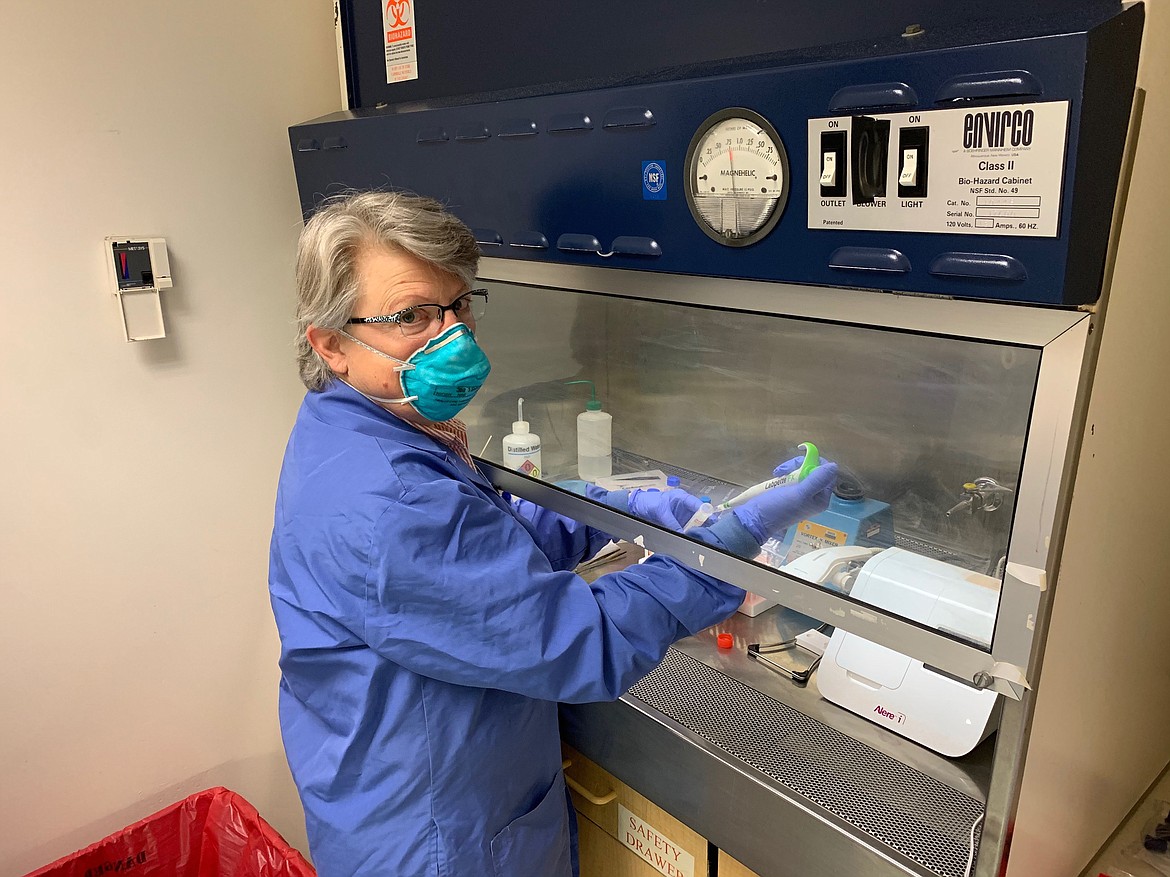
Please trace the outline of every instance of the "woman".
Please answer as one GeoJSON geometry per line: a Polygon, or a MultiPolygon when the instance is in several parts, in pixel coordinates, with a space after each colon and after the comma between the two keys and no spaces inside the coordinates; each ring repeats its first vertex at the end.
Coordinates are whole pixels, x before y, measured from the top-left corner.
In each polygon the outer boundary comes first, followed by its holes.
{"type": "MultiPolygon", "coordinates": [[[[286,752],[305,810],[312,856],[320,875],[500,875],[561,877],[576,872],[575,827],[561,769],[556,703],[614,700],[655,666],[671,643],[730,616],[745,593],[662,556],[588,584],[571,571],[608,541],[607,535],[531,504],[499,495],[474,466],[458,414],[482,384],[490,367],[473,334],[485,295],[472,289],[480,252],[470,231],[433,201],[402,193],[361,193],[328,202],[306,223],[297,252],[298,360],[307,392],[289,440],[280,478],[271,551],[270,592],[282,643],[280,717],[286,752]]],[[[827,506],[836,466],[827,463],[798,485],[776,488],[693,535],[710,545],[752,557],[766,538],[827,506]]],[[[676,529],[697,509],[698,500],[683,493],[611,492],[590,487],[590,497],[676,529]]]]}

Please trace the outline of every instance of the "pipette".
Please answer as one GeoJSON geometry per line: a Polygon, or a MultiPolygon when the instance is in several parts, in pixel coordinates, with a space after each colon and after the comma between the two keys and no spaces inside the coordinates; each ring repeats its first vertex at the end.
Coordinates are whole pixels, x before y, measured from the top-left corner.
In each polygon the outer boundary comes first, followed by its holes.
{"type": "Polygon", "coordinates": [[[773,478],[750,487],[716,507],[719,512],[731,509],[743,504],[770,489],[781,485],[795,483],[801,481],[819,465],[819,453],[817,447],[810,442],[805,442],[797,446],[805,452],[803,461],[800,467],[785,475],[773,478]]]}

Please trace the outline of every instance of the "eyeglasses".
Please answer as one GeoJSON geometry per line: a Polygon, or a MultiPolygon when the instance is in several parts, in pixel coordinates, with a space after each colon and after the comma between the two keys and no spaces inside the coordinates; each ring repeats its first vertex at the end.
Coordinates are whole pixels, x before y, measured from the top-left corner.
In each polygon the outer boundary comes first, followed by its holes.
{"type": "Polygon", "coordinates": [[[388,315],[350,318],[345,324],[363,324],[396,323],[404,336],[411,337],[430,332],[434,333],[443,322],[446,311],[452,312],[459,321],[472,322],[483,317],[486,310],[488,291],[484,289],[473,289],[459,297],[449,305],[429,304],[420,304],[409,307],[388,315]]]}

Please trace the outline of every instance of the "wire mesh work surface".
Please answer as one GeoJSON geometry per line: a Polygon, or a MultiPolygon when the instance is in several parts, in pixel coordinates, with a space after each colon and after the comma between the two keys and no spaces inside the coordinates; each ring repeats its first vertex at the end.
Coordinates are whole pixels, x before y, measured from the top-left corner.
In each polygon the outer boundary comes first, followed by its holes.
{"type": "Polygon", "coordinates": [[[971,828],[983,811],[983,804],[785,705],[675,649],[670,649],[661,665],[632,688],[629,693],[728,754],[777,781],[782,786],[941,877],[966,877],[971,842],[971,828]]]}

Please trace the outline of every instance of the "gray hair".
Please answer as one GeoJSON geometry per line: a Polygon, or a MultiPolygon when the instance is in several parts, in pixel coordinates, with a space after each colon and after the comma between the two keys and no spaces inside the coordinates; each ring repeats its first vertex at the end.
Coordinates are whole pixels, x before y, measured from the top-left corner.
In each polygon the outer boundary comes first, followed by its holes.
{"type": "Polygon", "coordinates": [[[305,334],[309,326],[340,330],[352,314],[359,292],[357,265],[360,254],[371,247],[384,247],[411,255],[457,277],[470,288],[478,271],[479,249],[472,232],[437,201],[407,192],[348,192],[326,200],[307,222],[299,238],[296,266],[297,324],[296,353],[301,379],[309,390],[321,390],[333,379],[333,372],[309,344],[305,334]]]}

